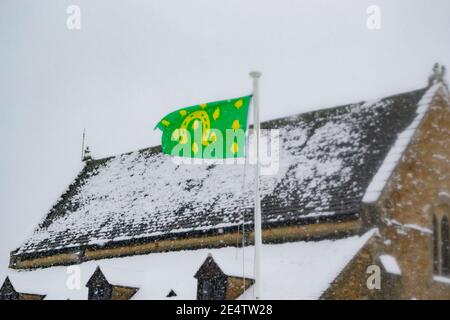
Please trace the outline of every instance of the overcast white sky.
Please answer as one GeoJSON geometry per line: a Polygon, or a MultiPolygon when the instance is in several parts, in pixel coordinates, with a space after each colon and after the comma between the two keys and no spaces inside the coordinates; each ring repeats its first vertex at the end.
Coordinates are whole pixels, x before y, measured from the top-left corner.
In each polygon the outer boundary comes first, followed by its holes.
{"type": "Polygon", "coordinates": [[[251,88],[248,72],[255,68],[263,72],[261,87],[261,118],[267,119],[335,105],[380,97],[386,95],[424,87],[433,63],[438,61],[450,67],[450,0],[308,0],[148,0],[74,0],[70,1],[32,0],[0,0],[0,270],[6,267],[9,253],[27,237],[80,170],[81,135],[83,127],[87,128],[87,139],[95,157],[101,157],[159,144],[160,132],[152,130],[158,120],[167,113],[177,108],[202,102],[248,94],[251,88]],[[81,30],[69,31],[66,27],[66,7],[76,3],[81,9],[81,30]],[[366,9],[371,4],[380,5],[382,29],[377,31],[368,30],[366,9]]]}

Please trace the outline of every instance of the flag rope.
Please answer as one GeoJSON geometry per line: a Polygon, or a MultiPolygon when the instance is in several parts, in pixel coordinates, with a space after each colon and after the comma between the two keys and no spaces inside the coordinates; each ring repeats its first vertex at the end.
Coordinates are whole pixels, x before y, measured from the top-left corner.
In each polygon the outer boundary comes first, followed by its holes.
{"type": "MultiPolygon", "coordinates": [[[[239,230],[242,229],[242,276],[243,282],[242,286],[245,291],[245,281],[246,283],[245,274],[245,213],[246,208],[245,204],[246,200],[245,194],[246,188],[245,190],[246,182],[247,164],[249,149],[249,137],[247,137],[245,146],[244,161],[243,176],[242,189],[242,193],[243,197],[241,205],[242,219],[242,226],[243,227],[239,228],[239,224],[238,226],[238,230],[236,238],[236,253],[238,253],[239,247],[239,237],[240,233],[239,230]]],[[[247,121],[246,128],[246,134],[248,134],[248,128],[249,126],[247,121]]]]}

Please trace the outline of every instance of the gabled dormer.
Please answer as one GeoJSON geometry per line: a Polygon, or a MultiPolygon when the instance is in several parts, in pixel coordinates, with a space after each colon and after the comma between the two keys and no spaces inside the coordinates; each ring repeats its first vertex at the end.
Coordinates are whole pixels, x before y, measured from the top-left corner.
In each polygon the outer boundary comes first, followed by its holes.
{"type": "Polygon", "coordinates": [[[22,293],[16,291],[9,278],[7,276],[0,290],[0,300],[43,300],[45,297],[45,295],[22,293]]]}
{"type": "Polygon", "coordinates": [[[7,276],[1,288],[0,289],[0,299],[3,300],[18,300],[19,296],[19,294],[15,289],[7,276]]]}
{"type": "Polygon", "coordinates": [[[194,276],[198,280],[197,289],[197,300],[234,300],[247,290],[255,281],[252,279],[229,275],[223,272],[219,265],[216,263],[211,254],[208,254],[208,256],[194,276]]]}
{"type": "Polygon", "coordinates": [[[109,282],[104,274],[98,266],[95,271],[91,277],[86,284],[86,286],[89,290],[88,295],[88,300],[129,300],[138,290],[138,288],[124,286],[114,285],[109,282]]]}

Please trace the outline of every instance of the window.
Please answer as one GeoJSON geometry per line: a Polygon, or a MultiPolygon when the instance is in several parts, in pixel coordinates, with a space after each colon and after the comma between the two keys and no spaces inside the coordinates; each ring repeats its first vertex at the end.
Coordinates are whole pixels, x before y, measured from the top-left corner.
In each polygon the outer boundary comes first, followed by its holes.
{"type": "Polygon", "coordinates": [[[225,279],[215,279],[213,282],[213,295],[215,300],[224,300],[225,298],[225,279]]]}
{"type": "Polygon", "coordinates": [[[439,239],[438,234],[439,236],[438,225],[436,217],[437,216],[433,216],[433,273],[435,274],[439,274],[439,239]]]}
{"type": "Polygon", "coordinates": [[[222,277],[216,277],[214,278],[201,280],[199,291],[198,300],[221,300],[225,299],[225,284],[226,280],[222,277]]]}
{"type": "Polygon", "coordinates": [[[448,217],[444,216],[441,223],[441,249],[442,271],[442,275],[446,276],[450,275],[450,251],[449,226],[449,222],[448,217]]]}
{"type": "Polygon", "coordinates": [[[434,215],[433,220],[433,273],[437,275],[450,276],[450,229],[449,220],[448,216],[445,215],[440,219],[434,215]]]}
{"type": "Polygon", "coordinates": [[[201,296],[200,300],[211,300],[210,293],[211,289],[210,281],[206,280],[204,280],[202,281],[201,292],[201,296]]]}
{"type": "Polygon", "coordinates": [[[111,297],[112,289],[110,285],[108,284],[101,284],[94,287],[89,288],[89,295],[88,293],[89,300],[109,300],[111,297]]]}

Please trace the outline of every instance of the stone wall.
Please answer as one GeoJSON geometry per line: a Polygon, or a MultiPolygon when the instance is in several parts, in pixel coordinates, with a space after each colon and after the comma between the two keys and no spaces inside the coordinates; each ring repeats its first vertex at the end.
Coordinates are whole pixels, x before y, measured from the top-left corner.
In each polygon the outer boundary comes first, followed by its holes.
{"type": "Polygon", "coordinates": [[[396,257],[402,272],[401,280],[402,284],[402,290],[399,298],[406,299],[450,298],[450,286],[446,289],[442,290],[443,285],[433,281],[433,220],[434,208],[440,204],[439,194],[443,192],[450,193],[450,108],[440,96],[436,96],[420,126],[412,143],[408,148],[385,189],[378,203],[380,210],[380,230],[383,237],[384,251],[396,257]]]}
{"type": "Polygon", "coordinates": [[[435,281],[433,269],[433,216],[450,215],[450,201],[443,202],[442,194],[450,194],[450,107],[442,97],[437,95],[433,100],[429,109],[401,160],[395,169],[377,203],[367,206],[363,215],[363,226],[366,228],[373,223],[379,226],[380,237],[371,239],[335,280],[323,295],[323,299],[450,299],[450,284],[435,281]],[[380,264],[378,257],[381,253],[394,256],[401,270],[401,276],[391,275],[382,270],[382,290],[368,290],[366,285],[367,277],[367,267],[371,264],[380,264]]]}
{"type": "Polygon", "coordinates": [[[382,245],[380,241],[381,237],[377,234],[372,237],[359,251],[346,267],[330,285],[328,289],[322,294],[321,299],[346,300],[392,299],[398,298],[401,288],[400,276],[388,273],[383,267],[378,259],[382,245]],[[372,287],[368,285],[368,282],[372,283],[370,276],[379,276],[380,281],[378,287],[372,287]],[[379,266],[376,275],[368,268],[371,266],[379,266]]]}

